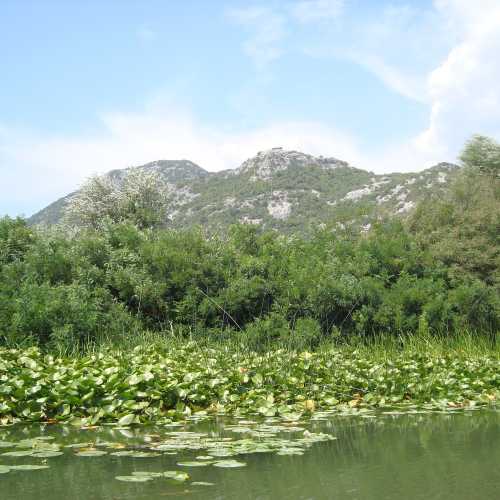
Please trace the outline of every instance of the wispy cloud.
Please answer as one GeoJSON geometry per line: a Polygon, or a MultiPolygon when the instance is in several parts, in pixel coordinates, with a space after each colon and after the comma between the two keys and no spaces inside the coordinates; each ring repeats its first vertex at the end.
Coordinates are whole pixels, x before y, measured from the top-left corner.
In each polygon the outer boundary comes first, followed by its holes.
{"type": "Polygon", "coordinates": [[[245,28],[247,32],[247,37],[243,44],[243,50],[253,61],[258,70],[266,68],[285,53],[284,43],[288,32],[293,29],[295,23],[306,24],[321,22],[330,22],[339,17],[342,12],[344,0],[301,0],[294,2],[268,5],[264,3],[242,8],[234,8],[227,10],[226,15],[233,22],[245,28]]]}
{"type": "Polygon", "coordinates": [[[319,22],[330,22],[338,18],[342,12],[344,5],[344,0],[302,0],[292,4],[290,7],[290,13],[292,17],[302,23],[319,22]]]}
{"type": "MultiPolygon", "coordinates": [[[[278,146],[318,154],[337,156],[358,166],[379,172],[420,170],[438,161],[453,161],[466,138],[477,131],[500,139],[500,34],[500,6],[497,0],[483,0],[474,3],[467,0],[435,0],[435,11],[420,15],[411,9],[391,10],[372,22],[364,20],[343,46],[332,41],[331,33],[326,31],[321,52],[310,52],[316,57],[332,58],[345,57],[373,72],[388,87],[401,94],[424,103],[429,109],[429,123],[419,134],[396,143],[386,142],[375,150],[360,151],[356,138],[329,124],[302,120],[274,120],[248,130],[229,132],[222,126],[218,127],[202,122],[187,109],[176,109],[168,99],[157,99],[137,113],[123,111],[101,114],[100,134],[48,135],[38,131],[19,130],[0,122],[0,214],[6,205],[39,208],[72,190],[89,174],[160,159],[190,159],[210,170],[232,168],[262,149],[278,146]],[[443,46],[442,36],[447,39],[448,47],[443,46]],[[436,25],[442,29],[434,34],[436,25]]],[[[244,48],[259,68],[265,68],[281,54],[291,21],[290,11],[277,11],[267,7],[254,7],[231,12],[231,19],[247,29],[249,37],[244,48]]],[[[314,31],[315,24],[311,19],[306,28],[314,31]]]]}
{"type": "Polygon", "coordinates": [[[228,18],[246,28],[248,36],[243,45],[244,52],[252,58],[258,69],[267,68],[288,50],[316,57],[349,60],[363,67],[372,73],[391,89],[410,99],[422,102],[426,100],[426,75],[421,67],[430,66],[428,61],[443,51],[441,35],[434,10],[425,10],[407,5],[382,5],[370,15],[358,19],[349,10],[350,4],[344,0],[301,0],[268,5],[260,4],[245,8],[229,10],[228,18]],[[293,35],[294,43],[285,50],[287,35],[293,35]]]}
{"type": "Polygon", "coordinates": [[[105,131],[97,135],[59,136],[48,136],[41,133],[5,128],[0,136],[0,169],[2,173],[2,181],[0,185],[0,214],[6,209],[1,205],[30,207],[33,212],[57,198],[77,188],[82,181],[91,174],[143,163],[159,159],[190,159],[206,169],[214,171],[237,167],[240,163],[260,150],[278,146],[320,154],[337,156],[355,161],[360,158],[355,141],[348,135],[328,125],[304,121],[273,121],[250,130],[230,132],[203,123],[196,119],[188,112],[180,110],[175,111],[170,107],[147,108],[141,113],[119,112],[101,114],[101,127],[105,131]],[[17,189],[22,182],[23,190],[17,189]]]}
{"type": "Polygon", "coordinates": [[[255,6],[237,9],[231,9],[227,11],[228,18],[237,24],[244,27],[247,30],[248,36],[243,45],[244,51],[253,61],[256,66],[259,70],[266,68],[268,64],[279,58],[283,54],[283,49],[281,43],[286,34],[286,20],[284,16],[270,7],[260,6],[255,6]]]}

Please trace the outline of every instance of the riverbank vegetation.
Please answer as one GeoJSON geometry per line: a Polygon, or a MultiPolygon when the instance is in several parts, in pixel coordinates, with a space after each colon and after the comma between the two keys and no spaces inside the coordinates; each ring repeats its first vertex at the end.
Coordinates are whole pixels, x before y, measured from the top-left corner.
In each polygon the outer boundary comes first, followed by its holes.
{"type": "Polygon", "coordinates": [[[150,177],[137,177],[134,185],[115,194],[113,186],[90,185],[68,210],[71,219],[93,214],[79,224],[48,229],[29,227],[23,219],[0,219],[0,416],[4,424],[19,420],[64,420],[80,418],[87,424],[111,419],[128,423],[205,411],[255,412],[267,415],[308,411],[317,408],[428,404],[434,407],[465,407],[497,400],[499,384],[498,339],[500,324],[499,222],[500,218],[500,146],[483,138],[474,138],[465,149],[463,172],[446,198],[424,202],[408,220],[379,221],[369,232],[360,234],[324,228],[308,239],[287,236],[246,225],[234,226],[228,234],[205,234],[202,229],[175,231],[161,226],[158,211],[163,209],[150,177]],[[87,203],[96,205],[104,191],[105,205],[86,210],[87,203]]]}
{"type": "Polygon", "coordinates": [[[382,221],[365,234],[351,234],[346,231],[319,230],[313,238],[305,239],[261,231],[252,226],[236,226],[226,235],[205,235],[202,229],[183,231],[143,226],[136,221],[103,217],[101,223],[84,228],[63,227],[48,229],[28,227],[23,219],[0,220],[0,343],[10,347],[36,345],[44,348],[77,350],[106,342],[120,345],[145,331],[170,335],[172,331],[186,338],[232,339],[261,350],[279,343],[291,348],[313,348],[325,340],[359,337],[423,335],[455,336],[467,331],[494,339],[500,328],[500,283],[499,264],[500,179],[467,167],[447,199],[431,200],[419,207],[409,221],[382,221]]]}
{"type": "Polygon", "coordinates": [[[390,411],[440,411],[469,410],[496,404],[500,395],[500,351],[487,343],[475,342],[473,338],[463,337],[459,340],[411,340],[402,345],[389,341],[370,346],[323,346],[314,352],[296,352],[284,349],[272,349],[259,353],[228,343],[216,345],[182,340],[148,340],[132,349],[103,348],[83,356],[56,356],[37,349],[0,349],[0,423],[5,425],[21,421],[68,422],[82,427],[111,421],[123,425],[151,421],[158,422],[202,417],[215,414],[275,417],[292,421],[317,411],[330,411],[361,414],[374,408],[390,411]]]}

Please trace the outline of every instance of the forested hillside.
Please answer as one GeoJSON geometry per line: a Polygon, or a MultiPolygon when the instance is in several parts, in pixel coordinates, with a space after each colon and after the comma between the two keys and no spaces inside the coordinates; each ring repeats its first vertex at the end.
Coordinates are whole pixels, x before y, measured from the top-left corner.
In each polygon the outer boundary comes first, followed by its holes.
{"type": "MultiPolygon", "coordinates": [[[[365,230],[376,221],[389,216],[406,217],[418,203],[430,196],[442,196],[459,171],[455,164],[442,163],[417,173],[379,175],[351,166],[346,162],[331,158],[316,157],[298,152],[275,148],[260,153],[246,161],[238,169],[219,172],[208,172],[189,161],[157,161],[133,169],[115,170],[105,176],[106,181],[116,184],[124,183],[128,175],[136,171],[156,174],[165,184],[164,196],[168,206],[164,222],[166,227],[184,229],[201,225],[212,232],[226,230],[232,223],[247,223],[257,225],[265,230],[274,229],[288,233],[312,234],[319,226],[349,227],[365,230]]],[[[75,194],[71,194],[45,208],[30,219],[31,224],[55,224],[63,219],[64,211],[75,194]]]]}

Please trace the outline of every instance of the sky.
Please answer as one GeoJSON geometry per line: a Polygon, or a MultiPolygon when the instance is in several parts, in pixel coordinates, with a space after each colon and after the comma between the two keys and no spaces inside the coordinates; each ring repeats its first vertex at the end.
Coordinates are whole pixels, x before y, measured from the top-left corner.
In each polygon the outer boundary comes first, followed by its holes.
{"type": "Polygon", "coordinates": [[[188,159],[211,171],[233,168],[261,150],[279,146],[316,155],[333,156],[376,173],[419,171],[441,161],[455,161],[464,143],[474,132],[500,138],[500,0],[182,0],[87,0],[83,2],[60,0],[0,0],[0,214],[28,216],[76,188],[90,175],[161,159],[188,159]]]}

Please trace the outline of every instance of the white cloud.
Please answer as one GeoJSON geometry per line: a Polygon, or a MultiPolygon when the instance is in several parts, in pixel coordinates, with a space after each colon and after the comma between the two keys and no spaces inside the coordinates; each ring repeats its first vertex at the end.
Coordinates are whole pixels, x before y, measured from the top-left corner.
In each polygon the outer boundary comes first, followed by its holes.
{"type": "Polygon", "coordinates": [[[472,133],[480,133],[500,138],[500,58],[500,5],[497,1],[483,0],[475,2],[460,0],[441,0],[435,3],[448,22],[448,26],[460,34],[461,40],[449,53],[445,60],[431,72],[428,78],[428,86],[431,103],[431,110],[429,126],[415,141],[416,146],[425,151],[435,151],[444,154],[456,154],[463,143],[472,133]]]}
{"type": "Polygon", "coordinates": [[[421,133],[397,144],[386,144],[378,151],[369,152],[370,166],[377,170],[410,170],[441,161],[454,161],[467,139],[474,133],[480,133],[500,139],[500,52],[500,2],[496,0],[436,0],[431,11],[406,5],[390,6],[379,10],[379,18],[364,19],[350,27],[351,36],[339,41],[335,38],[328,43],[321,43],[307,48],[304,52],[316,57],[348,59],[372,72],[389,88],[429,107],[429,124],[421,133]]]}
{"type": "Polygon", "coordinates": [[[352,4],[346,3],[340,22],[333,25],[319,22],[314,26],[318,29],[310,36],[311,42],[305,42],[301,52],[307,55],[319,58],[351,61],[370,72],[389,88],[407,98],[420,102],[427,102],[426,75],[446,54],[450,46],[450,39],[443,33],[442,20],[434,9],[404,4],[381,4],[368,9],[354,10],[352,4]]]}
{"type": "Polygon", "coordinates": [[[381,56],[376,53],[365,52],[352,50],[353,51],[345,51],[340,57],[349,59],[368,70],[376,76],[388,87],[400,94],[410,99],[421,102],[426,102],[426,96],[425,79],[421,76],[403,71],[399,68],[386,62],[381,56]]]}
{"type": "MultiPolygon", "coordinates": [[[[389,87],[429,106],[429,124],[422,132],[399,143],[384,143],[376,150],[360,152],[355,138],[327,124],[304,121],[275,121],[250,130],[231,132],[202,123],[185,110],[172,109],[171,102],[158,99],[140,113],[106,113],[101,116],[102,132],[77,136],[50,136],[35,131],[16,130],[6,125],[0,127],[0,214],[4,209],[1,204],[38,208],[76,188],[82,180],[90,174],[161,159],[189,159],[210,170],[233,168],[262,149],[278,146],[310,153],[335,156],[357,166],[379,172],[419,170],[439,161],[453,161],[466,139],[473,133],[483,133],[500,139],[500,7],[498,0],[436,0],[434,13],[422,17],[433,21],[429,26],[421,26],[415,21],[417,14],[411,9],[392,10],[370,25],[363,24],[363,41],[354,30],[351,47],[346,43],[344,55],[373,72],[389,87]],[[441,32],[433,39],[437,14],[440,20],[441,32]],[[406,49],[409,55],[407,63],[399,60],[406,49]],[[431,45],[437,40],[438,49],[432,52],[431,45]],[[450,46],[444,54],[444,37],[450,46]],[[395,47],[398,37],[402,40],[399,47],[395,47]]],[[[246,50],[259,68],[264,68],[282,52],[280,46],[286,34],[286,14],[263,6],[230,12],[232,19],[250,30],[253,34],[247,41],[246,50]]],[[[330,47],[321,53],[322,57],[342,57],[330,47]]]]}
{"type": "MultiPolygon", "coordinates": [[[[101,118],[104,132],[98,135],[76,136],[49,136],[17,130],[0,130],[0,169],[2,180],[0,187],[0,200],[8,205],[31,207],[33,211],[77,188],[82,181],[91,174],[162,159],[188,159],[211,171],[237,167],[243,161],[261,150],[277,146],[319,154],[335,156],[356,161],[360,156],[352,138],[328,126],[304,121],[274,122],[250,131],[228,132],[199,123],[187,113],[163,109],[149,110],[139,113],[105,113],[101,118]]],[[[0,204],[0,213],[6,210],[0,204]]]]}
{"type": "Polygon", "coordinates": [[[249,36],[244,43],[243,48],[244,52],[251,58],[258,69],[262,70],[270,63],[279,58],[283,52],[281,41],[285,38],[286,32],[286,18],[271,8],[263,6],[254,6],[252,7],[234,9],[230,9],[227,13],[228,18],[237,24],[243,26],[248,30],[249,36]]]}
{"type": "Polygon", "coordinates": [[[293,4],[290,9],[291,16],[302,23],[307,23],[321,21],[328,22],[338,18],[342,12],[344,5],[344,0],[302,0],[293,4]]]}

